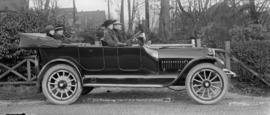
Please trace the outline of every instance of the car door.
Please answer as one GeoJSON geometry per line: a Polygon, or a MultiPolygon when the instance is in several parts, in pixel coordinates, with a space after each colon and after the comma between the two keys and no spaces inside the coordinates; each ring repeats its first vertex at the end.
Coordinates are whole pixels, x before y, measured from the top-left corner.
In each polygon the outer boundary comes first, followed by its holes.
{"type": "Polygon", "coordinates": [[[139,71],[139,70],[141,67],[141,48],[140,46],[134,47],[129,46],[125,47],[119,47],[118,50],[118,61],[119,69],[123,71],[139,71]]]}
{"type": "Polygon", "coordinates": [[[80,63],[84,68],[85,69],[91,71],[100,71],[105,69],[104,54],[103,47],[80,47],[79,50],[79,57],[80,63]]]}
{"type": "Polygon", "coordinates": [[[117,53],[117,49],[119,48],[115,47],[111,47],[108,46],[104,47],[104,52],[105,66],[105,70],[110,71],[115,71],[119,70],[118,64],[117,53]]]}

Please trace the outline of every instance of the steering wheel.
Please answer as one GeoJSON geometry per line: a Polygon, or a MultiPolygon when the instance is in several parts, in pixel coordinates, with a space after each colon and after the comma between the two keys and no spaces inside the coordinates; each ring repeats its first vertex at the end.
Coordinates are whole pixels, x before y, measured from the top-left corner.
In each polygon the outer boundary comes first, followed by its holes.
{"type": "Polygon", "coordinates": [[[130,38],[130,40],[135,41],[139,36],[142,32],[140,31],[136,33],[130,38]]]}
{"type": "Polygon", "coordinates": [[[133,43],[138,44],[141,46],[145,45],[144,44],[145,39],[144,41],[144,39],[138,39],[140,38],[140,34],[141,35],[145,32],[140,31],[136,33],[126,41],[126,46],[132,46],[132,44],[135,44],[133,43]]]}

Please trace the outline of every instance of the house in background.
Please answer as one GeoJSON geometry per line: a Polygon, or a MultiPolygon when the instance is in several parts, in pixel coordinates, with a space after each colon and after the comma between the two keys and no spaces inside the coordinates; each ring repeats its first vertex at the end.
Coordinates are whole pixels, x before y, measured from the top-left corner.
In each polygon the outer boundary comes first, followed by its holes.
{"type": "MultiPolygon", "coordinates": [[[[95,29],[96,28],[100,26],[106,19],[106,15],[105,11],[85,11],[81,12],[76,12],[76,24],[81,28],[95,29]]],[[[61,17],[65,19],[65,20],[69,25],[73,25],[74,19],[74,9],[72,8],[60,8],[56,10],[56,13],[57,17],[61,18],[61,17]]]]}
{"type": "Polygon", "coordinates": [[[105,11],[88,11],[84,12],[78,12],[77,16],[78,18],[78,20],[77,21],[80,26],[80,27],[85,28],[94,29],[100,26],[106,19],[106,15],[105,11]]]}
{"type": "Polygon", "coordinates": [[[29,7],[29,0],[0,0],[0,11],[18,11],[24,9],[28,9],[29,7]]]}

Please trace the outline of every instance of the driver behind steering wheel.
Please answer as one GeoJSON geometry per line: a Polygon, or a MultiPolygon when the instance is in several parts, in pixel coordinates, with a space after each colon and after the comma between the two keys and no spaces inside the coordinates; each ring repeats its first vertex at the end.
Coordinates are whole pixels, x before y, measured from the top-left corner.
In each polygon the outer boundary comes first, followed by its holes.
{"type": "Polygon", "coordinates": [[[117,47],[121,46],[125,46],[127,45],[126,43],[122,43],[117,36],[117,35],[113,29],[115,27],[113,27],[115,22],[117,21],[115,20],[108,20],[106,21],[101,25],[105,27],[104,32],[104,36],[102,41],[104,42],[106,46],[117,47]]]}
{"type": "Polygon", "coordinates": [[[104,33],[104,37],[102,39],[102,44],[104,44],[104,46],[118,47],[125,46],[132,46],[133,43],[138,44],[141,46],[143,46],[146,39],[144,32],[143,27],[144,26],[140,25],[136,28],[135,34],[129,39],[128,40],[126,35],[123,30],[122,32],[122,27],[123,25],[115,20],[106,20],[102,25],[104,28],[105,26],[104,33]]]}
{"type": "Polygon", "coordinates": [[[127,36],[125,32],[124,32],[122,28],[124,25],[117,21],[113,24],[113,30],[116,36],[120,42],[125,43],[127,40],[127,36]]]}

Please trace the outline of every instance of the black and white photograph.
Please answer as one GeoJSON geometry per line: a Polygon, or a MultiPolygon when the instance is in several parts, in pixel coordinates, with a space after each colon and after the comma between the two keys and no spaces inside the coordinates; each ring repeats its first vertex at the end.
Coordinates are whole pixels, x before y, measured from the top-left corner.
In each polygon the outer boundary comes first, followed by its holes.
{"type": "Polygon", "coordinates": [[[0,0],[0,115],[270,115],[270,0],[0,0]]]}

